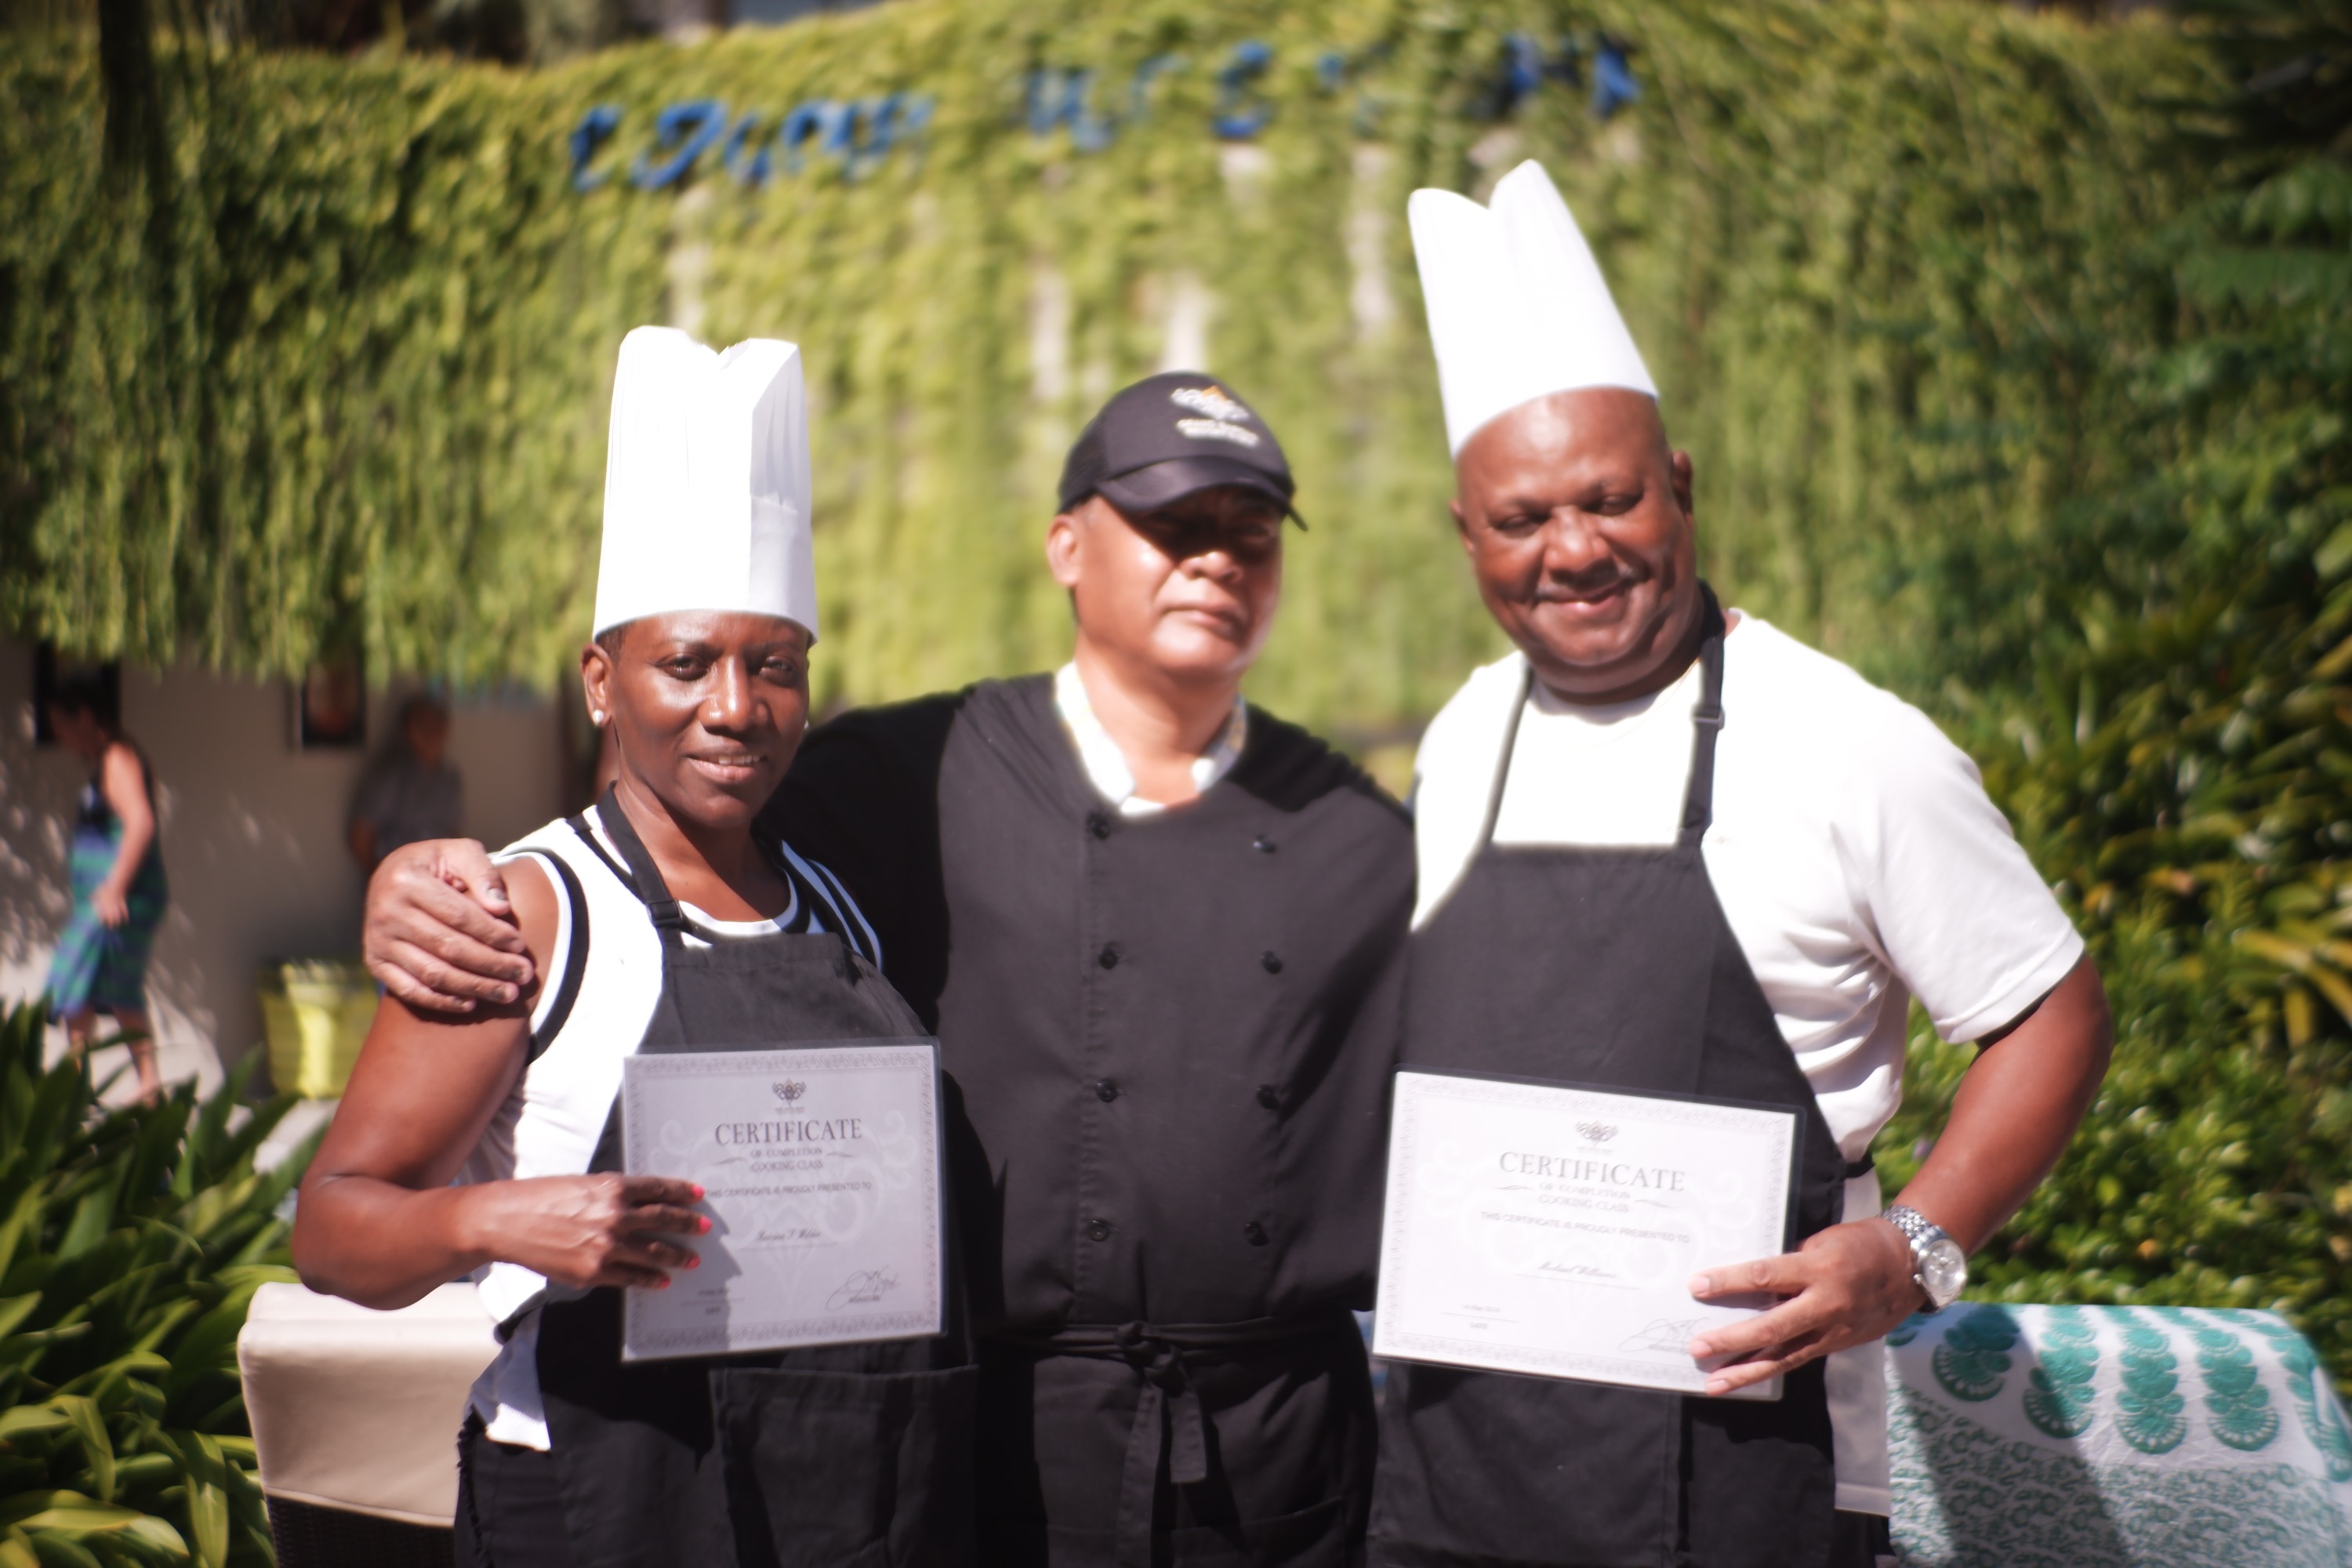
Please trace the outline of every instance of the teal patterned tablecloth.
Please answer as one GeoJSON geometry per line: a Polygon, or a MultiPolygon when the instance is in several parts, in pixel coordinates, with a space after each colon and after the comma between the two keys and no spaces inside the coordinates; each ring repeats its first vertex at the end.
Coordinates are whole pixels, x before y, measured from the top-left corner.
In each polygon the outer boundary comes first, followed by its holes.
{"type": "Polygon", "coordinates": [[[2268,1312],[2172,1309],[1966,1305],[1904,1323],[1888,1340],[1895,1540],[1900,1563],[1922,1568],[2096,1568],[2110,1564],[2204,1568],[2352,1568],[2352,1430],[2312,1347],[2283,1319],[2268,1312]]]}

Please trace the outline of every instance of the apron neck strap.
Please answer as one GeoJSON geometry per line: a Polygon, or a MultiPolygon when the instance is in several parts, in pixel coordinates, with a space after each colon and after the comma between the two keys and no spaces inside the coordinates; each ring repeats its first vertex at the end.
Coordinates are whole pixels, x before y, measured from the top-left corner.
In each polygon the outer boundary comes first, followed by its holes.
{"type": "MultiPolygon", "coordinates": [[[[644,902],[665,946],[681,946],[689,923],[617,799],[615,787],[610,786],[593,809],[608,837],[619,851],[636,896],[644,902]]],[[[791,888],[805,919],[820,910],[833,911],[832,918],[842,929],[835,932],[842,947],[844,973],[854,983],[857,977],[853,956],[856,951],[847,931],[847,918],[838,912],[831,900],[785,858],[761,846],[771,865],[791,888]]]]}
{"type": "Polygon", "coordinates": [[[1702,690],[1692,715],[1695,734],[1691,767],[1677,841],[1680,847],[1697,848],[1710,823],[1717,741],[1725,721],[1722,695],[1725,617],[1710,587],[1701,583],[1703,637],[1698,658],[1702,668],[1702,690]]]}
{"type": "MultiPolygon", "coordinates": [[[[1677,837],[1677,847],[1696,847],[1711,821],[1716,741],[1725,721],[1721,703],[1725,618],[1712,588],[1700,583],[1702,641],[1697,658],[1703,669],[1701,698],[1693,711],[1694,737],[1693,758],[1677,837]]],[[[1477,840],[1481,849],[1491,843],[1508,778],[1523,713],[1531,696],[1535,671],[1529,664],[1511,706],[1477,840]]]]}
{"type": "Polygon", "coordinates": [[[597,818],[631,875],[636,894],[647,908],[650,918],[667,944],[679,942],[688,925],[681,908],[670,892],[655,862],[618,802],[615,785],[609,786],[595,806],[597,818]]]}

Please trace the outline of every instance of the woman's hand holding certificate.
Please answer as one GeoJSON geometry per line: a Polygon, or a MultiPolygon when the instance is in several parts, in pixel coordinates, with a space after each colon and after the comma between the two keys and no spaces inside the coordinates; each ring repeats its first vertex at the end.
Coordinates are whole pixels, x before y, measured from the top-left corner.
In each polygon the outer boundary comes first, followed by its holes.
{"type": "Polygon", "coordinates": [[[700,1259],[678,1238],[708,1232],[710,1221],[693,1211],[704,1192],[691,1182],[656,1176],[606,1173],[533,1178],[458,1188],[469,1205],[467,1225],[473,1231],[500,1238],[499,1247],[479,1246],[481,1256],[501,1255],[558,1284],[583,1289],[607,1286],[659,1289],[668,1286],[671,1269],[694,1269],[700,1259]]]}

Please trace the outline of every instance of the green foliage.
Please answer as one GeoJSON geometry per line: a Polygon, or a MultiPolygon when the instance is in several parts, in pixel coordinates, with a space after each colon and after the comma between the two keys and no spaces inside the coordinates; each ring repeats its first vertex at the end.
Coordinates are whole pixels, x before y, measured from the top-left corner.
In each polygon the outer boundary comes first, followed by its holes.
{"type": "Polygon", "coordinates": [[[323,647],[362,646],[374,668],[547,680],[567,661],[589,608],[611,360],[626,326],[678,318],[716,342],[766,331],[803,342],[812,374],[825,639],[816,671],[824,701],[883,699],[1058,659],[1067,612],[1037,561],[1059,456],[1097,397],[1160,362],[1174,313],[1205,300],[1209,358],[1267,411],[1295,458],[1314,531],[1294,546],[1286,614],[1253,689],[1294,716],[1369,736],[1414,724],[1496,643],[1447,539],[1448,471],[1402,205],[1417,184],[1479,189],[1522,155],[1543,157],[1593,233],[1697,465],[1710,572],[1740,603],[1874,669],[1920,682],[1942,674],[1923,540],[2032,538],[2067,499],[2134,472],[2105,439],[2119,378],[2171,321],[2171,279],[2144,238],[2193,187],[2143,96],[2210,94],[2199,56],[2163,23],[2090,29],[1971,4],[1693,0],[1601,14],[1539,0],[1099,6],[919,0],[698,46],[621,49],[534,75],[418,61],[219,55],[168,100],[179,188],[170,204],[104,185],[94,63],[79,48],[15,40],[0,60],[0,620],[93,649],[289,671],[323,647]],[[826,156],[745,191],[706,155],[684,191],[641,192],[625,180],[660,105],[707,94],[763,113],[906,87],[938,96],[923,151],[852,172],[826,156]],[[1510,31],[1590,41],[1601,23],[1633,40],[1642,100],[1602,125],[1580,86],[1558,82],[1503,112],[1492,89],[1510,31]],[[1116,132],[1097,153],[1022,124],[1025,77],[1035,67],[1095,68],[1088,103],[1116,132]],[[1253,37],[1276,52],[1253,90],[1275,112],[1255,142],[1221,144],[1210,132],[1222,62],[1253,37]],[[590,195],[569,187],[564,138],[588,105],[627,111],[590,195]],[[1336,90],[1318,71],[1327,49],[1352,62],[1336,90]],[[1133,93],[1144,60],[1183,59],[1133,93]]]}
{"type": "Polygon", "coordinates": [[[299,1177],[301,1160],[257,1174],[252,1152],[291,1103],[290,1096],[262,1107],[231,1128],[244,1070],[208,1101],[184,1086],[155,1108],[102,1111],[78,1061],[42,1069],[43,1009],[20,1006],[0,1019],[0,1567],[265,1564],[274,1560],[237,1380],[236,1343],[251,1297],[262,1283],[294,1279],[285,1253],[286,1224],[272,1212],[299,1177]]]}
{"type": "MultiPolygon", "coordinates": [[[[1952,696],[1966,738],[2038,864],[2077,909],[2093,939],[2119,1020],[2116,1064],[2082,1138],[2000,1242],[1983,1280],[1999,1299],[2261,1306],[2290,1312],[2344,1381],[2352,1382],[2352,869],[2346,791],[2352,779],[2352,103],[2340,100],[2331,132],[2299,94],[2309,76],[2352,72],[2352,33],[2315,40],[2285,5],[2231,7],[2228,23],[2273,45],[2239,67],[2298,96],[2291,117],[2250,89],[2221,147],[2239,176],[2166,234],[2189,321],[2133,386],[2121,435],[2150,458],[2144,477],[2084,506],[2005,570],[2040,584],[2066,618],[2023,651],[2033,679],[1952,696]],[[2318,69],[2279,77],[2277,58],[2307,62],[2322,48],[2318,69]]],[[[1921,1036],[1904,1114],[1888,1131],[1890,1176],[1908,1173],[1907,1144],[1933,1134],[1969,1053],[1921,1036]]]]}

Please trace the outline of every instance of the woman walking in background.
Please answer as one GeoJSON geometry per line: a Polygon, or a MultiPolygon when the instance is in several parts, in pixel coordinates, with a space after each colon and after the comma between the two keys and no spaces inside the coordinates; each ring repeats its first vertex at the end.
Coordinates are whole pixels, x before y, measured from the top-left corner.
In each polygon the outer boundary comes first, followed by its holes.
{"type": "Polygon", "coordinates": [[[100,1015],[110,1017],[130,1047],[142,1098],[152,1102],[161,1096],[161,1081],[144,989],[149,955],[169,899],[146,760],[108,715],[104,694],[92,680],[68,679],[48,707],[51,728],[60,743],[89,764],[92,774],[81,793],[68,855],[72,910],[55,951],[47,988],[54,1016],[65,1022],[74,1050],[87,1050],[100,1015]]]}

